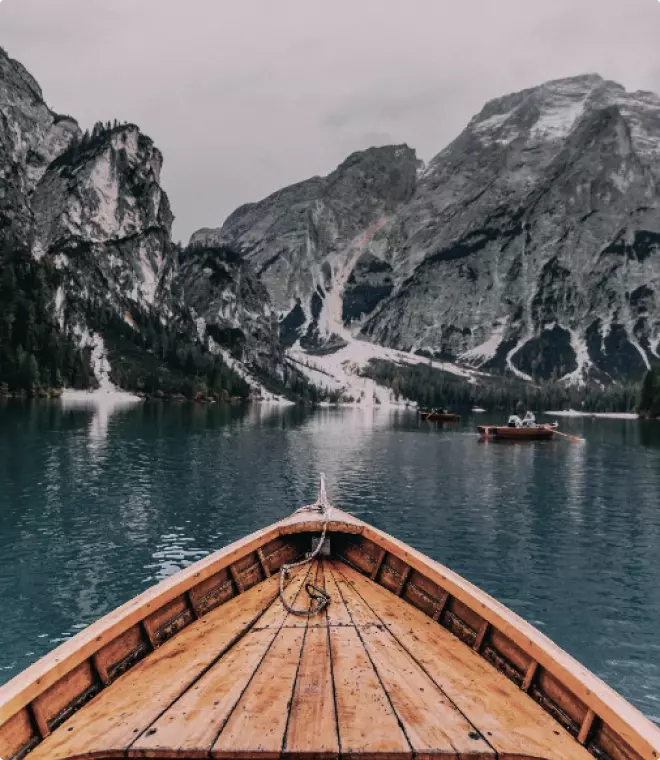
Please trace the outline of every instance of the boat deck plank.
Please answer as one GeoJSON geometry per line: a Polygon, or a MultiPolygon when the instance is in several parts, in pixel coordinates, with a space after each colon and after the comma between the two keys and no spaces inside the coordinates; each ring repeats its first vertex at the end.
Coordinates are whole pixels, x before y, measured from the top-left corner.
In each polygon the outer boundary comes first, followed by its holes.
{"type": "Polygon", "coordinates": [[[339,753],[338,737],[335,713],[333,677],[330,656],[330,640],[327,626],[321,627],[309,625],[306,632],[290,711],[289,720],[284,749],[286,755],[294,756],[311,755],[318,758],[337,758],[339,753]]]}
{"type": "Polygon", "coordinates": [[[287,602],[301,609],[312,603],[304,590],[307,582],[326,589],[331,601],[327,610],[310,618],[289,614],[278,597],[279,577],[275,574],[192,623],[111,684],[50,735],[28,756],[37,760],[104,757],[189,758],[199,757],[310,760],[332,760],[341,756],[372,760],[412,759],[413,755],[509,760],[527,757],[572,760],[588,760],[591,756],[529,697],[476,653],[434,620],[341,561],[324,559],[294,570],[285,591],[287,602]]]}
{"type": "MultiPolygon", "coordinates": [[[[484,758],[495,758],[494,751],[475,728],[415,661],[388,629],[383,626],[375,613],[350,583],[342,575],[339,584],[342,595],[358,629],[360,637],[409,741],[416,754],[457,757],[469,754],[484,758]]],[[[367,584],[374,586],[373,582],[366,580],[367,584]]]]}
{"type": "Polygon", "coordinates": [[[253,677],[212,749],[211,756],[215,758],[237,757],[246,758],[279,758],[283,746],[288,719],[289,709],[298,668],[305,629],[299,628],[281,628],[256,673],[253,677]]]}
{"type": "MultiPolygon", "coordinates": [[[[140,754],[145,757],[157,756],[165,750],[175,750],[184,756],[191,757],[197,752],[206,757],[254,675],[257,671],[288,615],[279,598],[268,609],[264,616],[272,613],[279,621],[279,627],[272,626],[258,627],[263,618],[206,673],[169,708],[131,747],[131,755],[140,754]]],[[[303,572],[284,590],[288,602],[296,602],[307,574],[303,572]]]]}
{"type": "Polygon", "coordinates": [[[556,723],[540,706],[530,699],[513,683],[470,648],[466,646],[450,633],[411,605],[403,604],[390,593],[344,564],[336,570],[372,610],[379,620],[393,635],[487,740],[500,756],[519,756],[563,758],[567,760],[587,760],[592,756],[564,731],[559,728],[556,723]]]}
{"type": "Polygon", "coordinates": [[[399,724],[395,714],[356,629],[348,626],[329,628],[336,700],[337,719],[341,752],[342,756],[377,757],[387,760],[391,758],[412,758],[411,748],[399,724]]]}
{"type": "Polygon", "coordinates": [[[330,603],[327,608],[327,622],[329,626],[348,626],[352,625],[352,621],[338,587],[329,561],[323,561],[325,589],[330,598],[330,603]]]}
{"type": "Polygon", "coordinates": [[[149,728],[160,716],[237,638],[245,633],[278,596],[278,578],[274,577],[254,587],[244,594],[232,599],[189,626],[164,644],[126,673],[68,720],[63,729],[54,732],[30,753],[31,760],[60,760],[71,757],[84,757],[125,750],[149,728]]]}

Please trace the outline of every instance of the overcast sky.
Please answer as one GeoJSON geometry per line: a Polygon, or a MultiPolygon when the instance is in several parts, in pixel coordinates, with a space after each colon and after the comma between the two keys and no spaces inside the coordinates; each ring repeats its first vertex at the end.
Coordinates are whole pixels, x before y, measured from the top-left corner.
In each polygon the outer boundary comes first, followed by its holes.
{"type": "Polygon", "coordinates": [[[184,240],[200,226],[217,226],[240,204],[262,198],[282,186],[319,174],[327,174],[351,152],[374,145],[407,142],[425,162],[452,140],[487,99],[556,78],[594,71],[634,89],[660,90],[660,3],[656,0],[325,0],[58,0],[3,0],[0,4],[0,44],[36,76],[52,109],[75,116],[84,127],[114,118],[136,122],[158,145],[166,157],[163,181],[176,216],[175,237],[184,240]]]}

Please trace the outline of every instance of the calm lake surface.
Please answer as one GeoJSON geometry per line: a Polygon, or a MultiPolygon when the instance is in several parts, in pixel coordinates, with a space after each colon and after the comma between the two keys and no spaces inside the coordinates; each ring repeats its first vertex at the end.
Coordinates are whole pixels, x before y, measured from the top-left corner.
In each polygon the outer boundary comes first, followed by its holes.
{"type": "MultiPolygon", "coordinates": [[[[96,619],[159,580],[237,538],[281,518],[314,499],[319,473],[325,471],[333,503],[407,542],[465,576],[536,625],[655,720],[660,722],[660,423],[611,420],[561,420],[562,429],[585,437],[586,442],[480,443],[475,432],[476,416],[450,428],[419,422],[412,411],[316,410],[149,404],[113,412],[63,408],[56,403],[0,405],[0,597],[4,619],[0,634],[0,683],[96,619]]],[[[498,419],[479,414],[479,423],[498,419]]]]}

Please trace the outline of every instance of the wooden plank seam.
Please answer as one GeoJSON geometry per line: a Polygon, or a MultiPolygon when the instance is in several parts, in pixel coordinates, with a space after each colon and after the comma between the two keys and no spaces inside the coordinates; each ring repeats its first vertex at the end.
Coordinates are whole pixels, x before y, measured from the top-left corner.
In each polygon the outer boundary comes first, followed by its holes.
{"type": "Polygon", "coordinates": [[[146,637],[148,643],[153,651],[156,647],[156,641],[154,635],[145,619],[140,621],[140,627],[144,636],[146,637]]]}
{"type": "Polygon", "coordinates": [[[481,625],[477,633],[473,647],[474,651],[478,653],[480,652],[487,633],[488,631],[489,625],[488,621],[484,620],[481,625]]]}
{"type": "Polygon", "coordinates": [[[229,570],[232,578],[235,584],[239,594],[243,593],[245,589],[243,584],[240,578],[240,574],[236,569],[233,564],[229,566],[229,570]]]}
{"type": "MultiPolygon", "coordinates": [[[[356,622],[353,616],[353,613],[335,576],[335,570],[334,566],[331,570],[339,594],[343,601],[354,629],[362,645],[363,650],[370,664],[376,679],[380,685],[383,694],[407,744],[410,751],[407,757],[413,757],[413,745],[399,714],[393,703],[391,695],[383,682],[381,675],[365,642],[360,627],[356,622]]],[[[349,580],[339,571],[344,581],[348,584],[349,580]]],[[[361,598],[361,596],[353,584],[350,585],[361,598]]],[[[406,579],[404,572],[404,579],[401,588],[402,589],[406,579]]],[[[363,599],[366,606],[371,609],[367,602],[363,599]]],[[[341,743],[340,733],[338,733],[339,738],[341,743]]],[[[376,615],[377,620],[381,618],[376,615]]],[[[412,569],[408,566],[408,570],[412,569]]]]}
{"type": "Polygon", "coordinates": [[[36,699],[30,705],[33,718],[39,733],[42,739],[46,738],[51,733],[46,718],[40,705],[36,699]]]}
{"type": "MultiPolygon", "coordinates": [[[[278,637],[283,630],[286,620],[289,615],[285,614],[273,635],[270,642],[266,648],[257,665],[248,679],[217,733],[210,745],[212,749],[220,739],[224,730],[253,680],[256,676],[278,637]]],[[[301,585],[290,604],[295,605],[295,604],[306,583],[309,579],[309,575],[311,568],[311,564],[305,574],[301,585]]],[[[206,671],[210,670],[237,642],[233,642],[226,651],[222,653],[206,671]]],[[[262,612],[260,616],[261,618],[270,607],[280,601],[280,597],[276,596],[273,600],[262,612]]],[[[247,635],[253,628],[258,619],[251,623],[243,635],[247,635]]],[[[289,705],[290,707],[295,689],[295,681],[289,705]]],[[[301,654],[306,630],[303,639],[303,644],[301,644],[301,654]]],[[[186,691],[187,691],[195,684],[191,684],[186,691]]],[[[287,717],[287,729],[288,727],[289,714],[287,717]]],[[[284,735],[284,742],[286,735],[286,729],[284,735]]],[[[182,694],[186,694],[185,690],[182,694]]]]}
{"type": "MultiPolygon", "coordinates": [[[[231,649],[248,634],[252,630],[259,619],[264,616],[269,609],[279,600],[279,596],[275,595],[267,605],[261,609],[257,615],[245,623],[245,627],[204,667],[200,670],[176,696],[170,703],[166,705],[140,733],[133,737],[127,749],[127,753],[144,735],[147,735],[153,725],[158,722],[177,701],[194,687],[227,653],[231,649]]],[[[224,723],[211,745],[215,743],[225,725],[224,723]]],[[[237,704],[250,682],[249,680],[238,699],[237,704]]]]}
{"type": "Polygon", "coordinates": [[[194,603],[189,589],[185,593],[184,597],[186,601],[188,607],[192,614],[193,620],[196,620],[200,617],[194,603]]]}
{"type": "Polygon", "coordinates": [[[110,682],[110,678],[108,670],[105,664],[101,659],[98,652],[96,652],[91,659],[92,668],[96,673],[98,675],[99,679],[104,686],[107,686],[110,682]]]}

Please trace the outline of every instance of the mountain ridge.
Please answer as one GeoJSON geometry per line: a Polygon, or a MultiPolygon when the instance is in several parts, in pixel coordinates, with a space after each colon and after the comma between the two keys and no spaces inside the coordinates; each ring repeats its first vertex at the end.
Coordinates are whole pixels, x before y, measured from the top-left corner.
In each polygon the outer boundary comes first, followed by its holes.
{"type": "Polygon", "coordinates": [[[84,389],[111,382],[133,391],[193,396],[261,395],[263,386],[250,378],[247,365],[280,382],[284,373],[282,352],[273,346],[278,327],[271,325],[267,292],[250,300],[246,294],[253,277],[242,260],[225,261],[222,281],[211,281],[213,272],[200,264],[196,255],[183,256],[171,237],[173,214],[160,182],[163,154],[135,123],[99,123],[84,134],[74,119],[55,114],[45,103],[41,89],[25,68],[2,51],[0,57],[0,172],[6,183],[0,199],[0,256],[5,274],[3,292],[11,293],[0,310],[0,392],[41,393],[64,384],[84,389]],[[239,317],[249,326],[239,345],[230,331],[239,317]],[[203,310],[191,292],[191,282],[208,297],[203,310]],[[232,308],[215,308],[222,299],[231,302],[232,308]],[[228,341],[227,348],[212,337],[210,331],[228,341]]]}
{"type": "MultiPolygon", "coordinates": [[[[417,165],[410,191],[375,230],[366,221],[351,240],[344,240],[324,257],[325,281],[304,285],[304,273],[289,280],[288,299],[273,299],[288,332],[294,323],[295,346],[310,350],[336,339],[324,316],[329,294],[341,300],[346,324],[352,324],[351,336],[401,351],[421,353],[491,371],[500,371],[526,380],[611,383],[639,379],[658,356],[660,337],[660,269],[653,258],[660,244],[660,197],[658,191],[660,147],[660,97],[644,91],[632,92],[594,73],[555,80],[488,101],[457,137],[422,169],[417,165]],[[363,248],[356,257],[355,244],[363,248]]],[[[214,235],[235,242],[254,235],[248,258],[255,246],[269,242],[281,265],[287,261],[293,270],[318,268],[318,248],[306,258],[299,243],[294,254],[291,238],[302,236],[294,204],[279,207],[280,234],[274,239],[259,231],[273,197],[286,198],[289,187],[251,206],[252,228],[237,231],[233,214],[214,235]]],[[[321,181],[317,178],[293,186],[297,198],[314,195],[321,181]]],[[[313,217],[302,228],[309,238],[319,231],[313,217]]],[[[347,193],[343,202],[359,209],[362,198],[347,193]]],[[[278,285],[264,280],[271,294],[278,285]]],[[[329,177],[341,173],[343,163],[329,177]]]]}
{"type": "Polygon", "coordinates": [[[104,339],[116,383],[134,390],[166,389],[188,395],[233,391],[265,393],[261,378],[271,387],[295,387],[308,398],[319,396],[304,380],[369,401],[388,402],[388,395],[361,375],[368,361],[429,365],[472,384],[499,374],[518,380],[574,385],[623,383],[639,380],[660,353],[660,98],[652,93],[626,90],[594,73],[561,79],[489,100],[454,140],[424,165],[406,143],[355,151],[326,176],[315,176],[238,207],[219,228],[205,227],[193,233],[185,250],[171,240],[173,213],[160,180],[163,154],[136,124],[109,122],[83,133],[75,119],[50,110],[34,77],[0,48],[0,173],[6,188],[0,200],[0,244],[19,272],[28,253],[36,263],[25,284],[46,279],[36,310],[49,318],[48,328],[32,346],[11,327],[22,307],[17,300],[0,319],[0,374],[42,385],[58,381],[94,384],[91,357],[104,339]],[[61,366],[53,335],[76,347],[80,358],[61,366]]]}

